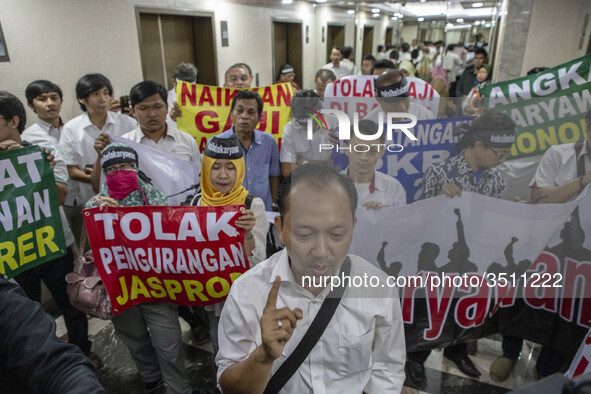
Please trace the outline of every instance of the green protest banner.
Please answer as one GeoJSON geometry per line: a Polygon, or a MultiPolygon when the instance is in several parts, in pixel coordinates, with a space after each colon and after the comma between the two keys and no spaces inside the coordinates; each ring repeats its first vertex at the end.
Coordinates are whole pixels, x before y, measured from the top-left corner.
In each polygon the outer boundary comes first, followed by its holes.
{"type": "Polygon", "coordinates": [[[579,141],[586,138],[584,116],[591,106],[591,54],[582,57],[530,76],[483,86],[480,90],[481,95],[485,96],[484,106],[509,114],[517,124],[516,140],[508,160],[540,155],[553,145],[579,141]]]}
{"type": "Polygon", "coordinates": [[[0,153],[0,275],[11,278],[27,270],[64,255],[66,248],[57,200],[57,194],[53,172],[40,147],[33,146],[0,153]]]}

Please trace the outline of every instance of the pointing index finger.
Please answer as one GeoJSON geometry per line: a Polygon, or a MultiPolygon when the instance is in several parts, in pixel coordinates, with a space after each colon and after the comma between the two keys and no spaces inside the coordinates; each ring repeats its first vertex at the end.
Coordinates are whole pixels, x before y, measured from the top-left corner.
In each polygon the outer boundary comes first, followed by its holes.
{"type": "Polygon", "coordinates": [[[276,310],[277,300],[279,290],[281,282],[280,278],[281,277],[277,276],[274,281],[272,287],[269,292],[268,295],[267,301],[265,306],[264,311],[272,311],[276,310]]]}

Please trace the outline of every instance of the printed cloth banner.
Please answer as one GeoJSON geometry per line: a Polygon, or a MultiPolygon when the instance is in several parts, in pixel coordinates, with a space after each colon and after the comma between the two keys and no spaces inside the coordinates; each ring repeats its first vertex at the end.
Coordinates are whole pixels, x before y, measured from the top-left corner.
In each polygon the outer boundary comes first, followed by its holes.
{"type": "MultiPolygon", "coordinates": [[[[526,272],[548,243],[560,230],[578,204],[579,200],[563,204],[531,205],[500,200],[464,191],[461,197],[452,198],[441,196],[419,201],[405,207],[385,208],[375,211],[359,208],[356,213],[357,221],[350,253],[363,257],[396,279],[402,293],[401,298],[406,337],[407,351],[423,350],[477,338],[499,331],[499,308],[509,308],[516,302],[516,292],[520,299],[525,297],[522,290],[514,291],[517,284],[526,279],[535,291],[540,285],[561,286],[567,279],[565,275],[537,275],[526,272]]],[[[517,336],[528,338],[528,332],[520,330],[517,336]]]]}
{"type": "Polygon", "coordinates": [[[32,146],[14,150],[0,152],[0,275],[11,278],[25,271],[66,254],[66,245],[57,200],[56,186],[53,171],[40,147],[32,146]]]}
{"type": "Polygon", "coordinates": [[[569,369],[565,375],[570,379],[575,377],[586,373],[591,372],[591,331],[590,329],[585,338],[581,344],[579,349],[573,360],[569,369]]]}
{"type": "MultiPolygon", "coordinates": [[[[362,98],[375,97],[375,87],[374,83],[377,76],[369,75],[364,75],[360,76],[350,76],[338,79],[334,82],[328,84],[325,91],[325,98],[339,97],[362,98]]],[[[420,78],[412,77],[407,77],[409,84],[409,96],[417,102],[429,109],[436,118],[438,112],[440,95],[432,86],[420,78]]],[[[359,101],[367,104],[367,99],[359,101]]]]}
{"type": "Polygon", "coordinates": [[[582,57],[530,76],[483,86],[479,92],[486,97],[483,106],[509,114],[517,124],[516,140],[508,160],[540,155],[552,145],[573,142],[585,139],[584,115],[591,107],[591,54],[582,57]]]}
{"type": "MultiPolygon", "coordinates": [[[[213,136],[229,129],[232,125],[230,113],[232,99],[241,89],[235,89],[195,84],[180,81],[177,85],[177,100],[183,115],[176,120],[178,129],[189,133],[195,137],[202,153],[207,140],[213,136]]],[[[258,92],[263,102],[263,112],[256,128],[272,134],[280,147],[281,139],[284,127],[291,119],[290,105],[293,89],[290,83],[283,83],[270,86],[246,89],[258,92]]]]}
{"type": "MultiPolygon", "coordinates": [[[[453,136],[453,130],[460,123],[471,123],[472,117],[458,117],[452,118],[418,121],[415,127],[409,129],[418,141],[413,141],[400,132],[396,133],[394,143],[404,146],[403,152],[393,152],[386,150],[385,155],[377,162],[376,169],[397,179],[403,186],[407,194],[407,202],[410,203],[416,200],[424,172],[432,165],[454,155],[455,142],[460,138],[453,136]]],[[[345,153],[334,151],[333,156],[333,164],[344,170],[348,165],[348,159],[345,153]]]]}
{"type": "MultiPolygon", "coordinates": [[[[111,141],[123,143],[130,145],[138,154],[138,159],[140,170],[148,176],[155,187],[167,196],[169,205],[181,205],[189,195],[194,195],[200,182],[200,164],[177,158],[173,156],[149,147],[121,137],[110,135],[111,141]]],[[[104,183],[104,173],[103,175],[102,183],[104,183]]]]}
{"type": "Polygon", "coordinates": [[[84,210],[84,218],[97,269],[109,294],[115,316],[134,305],[146,302],[170,302],[183,305],[211,305],[225,300],[233,281],[250,267],[243,245],[244,230],[236,227],[235,223],[243,205],[216,207],[178,207],[154,206],[110,208],[94,208],[84,210]]]}

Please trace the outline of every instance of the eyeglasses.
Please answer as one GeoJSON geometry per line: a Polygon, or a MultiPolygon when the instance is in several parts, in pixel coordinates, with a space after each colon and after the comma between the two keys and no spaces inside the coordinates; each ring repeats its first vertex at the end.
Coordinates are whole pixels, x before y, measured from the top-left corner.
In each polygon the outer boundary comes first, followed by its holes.
{"type": "Polygon", "coordinates": [[[118,170],[131,170],[133,169],[133,165],[129,163],[123,163],[119,165],[112,165],[108,167],[104,170],[106,175],[118,170]]]}
{"type": "Polygon", "coordinates": [[[499,160],[501,160],[507,157],[510,153],[510,151],[502,152],[500,152],[496,150],[489,146],[486,147],[496,154],[499,160]]]}

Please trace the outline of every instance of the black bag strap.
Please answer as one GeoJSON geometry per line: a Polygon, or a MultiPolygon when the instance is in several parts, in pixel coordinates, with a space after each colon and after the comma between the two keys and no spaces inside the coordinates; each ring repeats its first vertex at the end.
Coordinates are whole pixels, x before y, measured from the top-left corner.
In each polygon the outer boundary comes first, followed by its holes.
{"type": "Polygon", "coordinates": [[[579,177],[585,175],[586,171],[585,170],[585,157],[584,155],[580,157],[579,156],[581,152],[584,145],[585,141],[579,141],[574,145],[575,153],[575,159],[577,163],[577,177],[579,177]]]}
{"type": "MultiPolygon", "coordinates": [[[[344,285],[332,290],[330,294],[326,297],[317,314],[300,342],[288,358],[279,368],[271,378],[267,385],[263,394],[273,394],[278,393],[294,374],[307,357],[322,335],[333,316],[337,308],[346,289],[344,285]]],[[[351,262],[348,255],[342,266],[341,272],[344,272],[344,275],[349,276],[351,267],[351,262]]]]}

